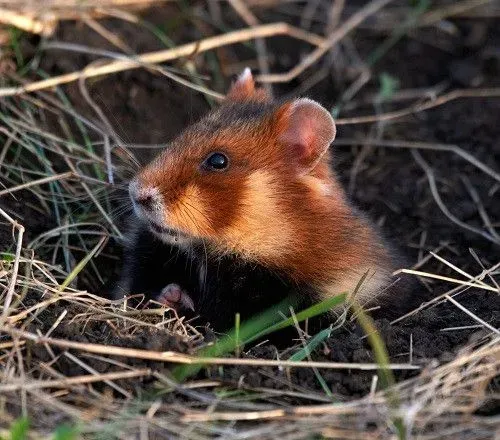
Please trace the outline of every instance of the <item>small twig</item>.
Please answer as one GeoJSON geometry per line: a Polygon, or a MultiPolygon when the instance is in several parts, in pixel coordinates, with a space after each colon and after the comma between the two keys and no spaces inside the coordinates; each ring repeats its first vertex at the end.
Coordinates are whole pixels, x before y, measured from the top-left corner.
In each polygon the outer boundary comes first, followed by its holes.
{"type": "MultiPolygon", "coordinates": [[[[391,325],[395,324],[407,318],[416,314],[426,308],[436,304],[440,302],[444,299],[445,295],[450,295],[461,291],[470,286],[467,286],[467,282],[460,281],[458,286],[441,295],[438,296],[422,304],[416,308],[396,319],[391,321],[391,325]]],[[[484,278],[484,276],[493,272],[500,268],[500,262],[495,265],[489,269],[478,275],[473,279],[474,282],[480,279],[484,278]]],[[[429,274],[424,272],[411,271],[410,273],[414,275],[421,276],[427,276],[433,278],[433,274],[429,274]]],[[[458,280],[450,279],[445,279],[445,281],[455,282],[458,280]]],[[[478,288],[484,288],[480,285],[474,286],[478,288]]],[[[402,272],[407,271],[407,269],[403,269],[402,272]]],[[[495,290],[499,291],[500,289],[495,290]]]]}
{"type": "MultiPolygon", "coordinates": [[[[384,102],[389,103],[403,102],[415,100],[434,99],[441,93],[445,91],[450,84],[447,82],[441,82],[433,86],[418,88],[401,89],[394,92],[392,96],[386,98],[384,102]]],[[[343,104],[341,110],[350,112],[366,105],[373,106],[376,101],[380,99],[380,92],[375,93],[367,93],[364,97],[357,100],[349,100],[344,97],[342,99],[343,104]]]]}
{"type": "Polygon", "coordinates": [[[63,311],[52,325],[50,329],[45,333],[45,337],[50,337],[51,333],[58,327],[66,315],[67,315],[68,311],[69,310],[65,309],[63,311]]]}
{"type": "MultiPolygon", "coordinates": [[[[96,377],[102,376],[98,371],[91,367],[86,363],[79,359],[75,356],[68,352],[64,352],[65,357],[66,357],[85,370],[96,377]]],[[[126,398],[131,399],[132,395],[121,387],[117,385],[111,380],[106,378],[102,381],[121,394],[126,398]]]]}
{"type": "MultiPolygon", "coordinates": [[[[64,348],[80,350],[86,352],[141,359],[184,364],[241,365],[288,367],[338,369],[375,370],[379,368],[378,364],[362,363],[320,362],[284,361],[278,360],[256,359],[208,358],[194,356],[171,351],[160,352],[90,343],[83,343],[60,339],[48,338],[24,331],[16,329],[8,325],[4,325],[0,330],[14,336],[27,339],[36,344],[48,344],[64,348]]],[[[386,368],[398,370],[419,370],[419,366],[404,364],[391,364],[386,368]]]]}
{"type": "Polygon", "coordinates": [[[500,246],[500,240],[488,233],[482,230],[472,226],[462,221],[452,214],[441,199],[437,186],[435,177],[432,169],[417,150],[411,150],[411,152],[418,164],[419,164],[426,174],[432,195],[436,203],[445,216],[457,225],[490,241],[500,246]]]}
{"type": "Polygon", "coordinates": [[[463,330],[467,330],[479,328],[482,328],[483,326],[479,324],[474,325],[461,326],[453,327],[449,327],[440,329],[439,331],[443,332],[452,331],[463,330]]]}
{"type": "MultiPolygon", "coordinates": [[[[113,136],[115,143],[122,143],[122,141],[118,135],[117,135],[108,119],[105,115],[103,111],[91,96],[86,86],[85,81],[86,77],[80,77],[78,83],[79,89],[82,95],[87,103],[94,111],[100,119],[104,125],[107,130],[107,134],[105,131],[105,136],[113,136]]],[[[93,63],[96,65],[99,63],[95,62],[93,63]]],[[[92,64],[89,65],[92,66],[92,64]]]]}
{"type": "Polygon", "coordinates": [[[0,23],[9,26],[13,26],[26,32],[48,36],[54,32],[57,22],[55,15],[47,12],[39,17],[25,13],[17,12],[0,7],[0,23]]]}
{"type": "Polygon", "coordinates": [[[464,312],[476,321],[493,332],[498,335],[500,335],[500,331],[483,320],[466,308],[461,304],[450,296],[445,294],[445,298],[454,305],[458,308],[464,312]]]}
{"type": "Polygon", "coordinates": [[[83,375],[79,376],[69,377],[57,380],[44,380],[29,382],[22,381],[4,384],[0,384],[0,392],[10,392],[23,389],[26,390],[30,390],[48,388],[63,388],[92,383],[110,381],[114,380],[134,378],[144,376],[148,376],[152,373],[150,369],[141,369],[139,370],[130,370],[107,373],[83,375]]]}
{"type": "MultiPolygon", "coordinates": [[[[377,139],[371,137],[365,140],[371,145],[379,147],[400,148],[451,152],[459,156],[491,177],[500,183],[500,173],[495,171],[461,148],[455,145],[407,141],[403,140],[377,139]]],[[[361,140],[341,138],[335,140],[335,146],[351,146],[354,144],[360,144],[361,140]]]]}
{"type": "Polygon", "coordinates": [[[463,14],[465,12],[483,5],[494,2],[494,0],[466,0],[468,1],[456,2],[449,5],[442,7],[436,9],[426,13],[421,18],[418,22],[417,26],[429,26],[451,16],[463,14]]]}
{"type": "Polygon", "coordinates": [[[479,285],[480,284],[484,286],[488,286],[486,283],[481,280],[475,280],[474,277],[466,272],[459,268],[455,265],[448,261],[446,259],[431,251],[430,250],[430,254],[435,258],[441,262],[457,272],[458,273],[466,277],[472,282],[476,281],[479,285]]]}
{"type": "MultiPolygon", "coordinates": [[[[124,14],[124,8],[136,11],[150,7],[157,3],[162,3],[173,2],[173,0],[69,0],[4,0],[0,0],[0,6],[12,9],[24,6],[28,14],[39,19],[47,15],[49,20],[53,17],[59,21],[66,20],[81,20],[84,15],[96,17],[101,17],[120,13],[124,14]],[[120,12],[117,8],[121,8],[120,12]]],[[[29,31],[28,28],[23,30],[29,31]]]]}
{"type": "Polygon", "coordinates": [[[408,269],[400,269],[393,273],[394,276],[401,273],[405,273],[424,277],[436,279],[462,285],[463,286],[475,287],[476,288],[499,293],[499,289],[488,285],[480,284],[472,281],[468,281],[460,280],[440,275],[436,274],[408,269]]]}
{"type": "Polygon", "coordinates": [[[284,23],[273,23],[239,30],[189,43],[170,49],[142,54],[133,59],[111,61],[99,66],[88,66],[82,70],[69,73],[43,80],[33,82],[17,87],[0,88],[0,97],[11,96],[37,91],[76,81],[81,77],[90,78],[138,68],[145,64],[157,64],[202,53],[213,49],[258,38],[262,38],[280,35],[285,35],[317,45],[322,44],[324,40],[320,37],[284,23]]]}
{"type": "Polygon", "coordinates": [[[309,0],[301,12],[301,18],[299,26],[303,29],[310,29],[312,20],[317,11],[318,8],[321,3],[321,0],[309,0]]]}
{"type": "Polygon", "coordinates": [[[100,228],[101,232],[88,230],[88,235],[106,236],[108,231],[106,229],[102,224],[95,222],[81,222],[79,223],[67,224],[53,228],[39,235],[29,242],[27,248],[34,249],[42,243],[48,239],[58,236],[63,233],[66,234],[70,234],[70,229],[74,229],[86,227],[93,227],[100,228]]]}
{"type": "Polygon", "coordinates": [[[6,341],[8,342],[4,342],[0,343],[0,350],[3,350],[11,348],[17,344],[20,346],[21,346],[25,345],[25,341],[6,341]]]}
{"type": "Polygon", "coordinates": [[[290,82],[315,63],[333,47],[337,43],[366,19],[394,0],[373,0],[353,15],[331,33],[320,46],[303,59],[300,63],[286,73],[278,74],[260,75],[255,78],[260,82],[277,83],[290,82]]]}
{"type": "Polygon", "coordinates": [[[112,44],[124,52],[132,55],[133,51],[124,41],[115,34],[107,29],[101,24],[95,20],[87,14],[82,14],[82,20],[89,28],[93,30],[104,38],[112,44]]]}
{"type": "Polygon", "coordinates": [[[418,248],[418,253],[417,262],[419,263],[423,260],[424,256],[425,243],[427,238],[427,229],[425,229],[424,231],[423,229],[421,236],[420,235],[420,240],[418,248]]]}
{"type": "MultiPolygon", "coordinates": [[[[176,82],[189,88],[205,94],[218,100],[223,100],[225,96],[202,85],[191,82],[172,72],[173,69],[167,69],[153,64],[141,63],[137,60],[138,65],[137,68],[142,67],[151,71],[159,73],[176,82]]],[[[117,60],[131,60],[130,56],[125,55],[115,52],[86,46],[78,44],[70,43],[51,42],[44,45],[44,49],[57,49],[100,56],[117,60]]],[[[96,61],[87,65],[87,69],[94,65],[98,66],[102,65],[102,61],[96,61]]],[[[83,77],[79,80],[86,79],[86,77],[83,77]]]]}
{"type": "MultiPolygon", "coordinates": [[[[400,110],[374,115],[363,116],[350,118],[340,118],[336,120],[336,125],[342,125],[363,124],[396,119],[440,106],[448,102],[461,98],[497,97],[500,97],[500,88],[486,88],[482,89],[467,89],[455,90],[439,97],[423,103],[419,103],[400,110]]],[[[1,95],[1,88],[0,90],[0,97],[1,95]]]]}
{"type": "Polygon", "coordinates": [[[334,0],[331,5],[329,10],[328,17],[327,33],[330,34],[336,28],[340,21],[342,13],[344,9],[345,4],[345,0],[334,0]]]}
{"type": "Polygon", "coordinates": [[[483,221],[484,225],[491,235],[497,239],[500,243],[500,235],[496,231],[492,223],[477,191],[472,184],[467,176],[461,175],[460,177],[467,189],[474,203],[475,203],[480,216],[483,221]]]}
{"type": "Polygon", "coordinates": [[[3,309],[2,314],[0,318],[0,326],[2,326],[8,317],[9,312],[9,308],[11,304],[14,293],[14,291],[17,281],[19,266],[21,255],[23,236],[25,230],[24,226],[20,224],[6,213],[3,209],[0,208],[0,215],[2,216],[10,222],[14,228],[18,230],[18,234],[17,238],[16,249],[11,277],[9,284],[8,290],[3,302],[3,309]]]}
{"type": "MultiPolygon", "coordinates": [[[[483,271],[486,271],[486,269],[478,254],[471,248],[469,248],[469,251],[475,260],[480,266],[483,271]]],[[[500,290],[500,286],[490,272],[486,272],[488,277],[493,284],[500,290]]]]}
{"type": "Polygon", "coordinates": [[[78,82],[78,83],[81,94],[89,105],[99,117],[104,125],[107,129],[109,134],[104,134],[104,148],[106,168],[109,183],[113,185],[114,181],[113,167],[111,156],[111,147],[109,141],[109,136],[113,136],[115,144],[123,143],[113,128],[111,124],[100,107],[90,95],[85,83],[85,78],[81,77],[78,82]]]}
{"type": "Polygon", "coordinates": [[[49,182],[62,180],[72,178],[70,177],[75,177],[75,173],[71,171],[67,171],[69,172],[62,173],[31,181],[14,187],[5,189],[0,191],[0,197],[6,194],[10,194],[17,191],[34,186],[44,184],[49,182]]]}

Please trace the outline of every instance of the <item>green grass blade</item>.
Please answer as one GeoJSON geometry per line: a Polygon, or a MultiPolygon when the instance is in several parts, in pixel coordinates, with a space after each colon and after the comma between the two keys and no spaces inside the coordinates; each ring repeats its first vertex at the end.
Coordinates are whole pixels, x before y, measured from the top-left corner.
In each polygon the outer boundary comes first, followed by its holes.
{"type": "MultiPolygon", "coordinates": [[[[296,314],[294,318],[290,317],[283,320],[282,315],[288,315],[290,312],[290,308],[297,305],[297,298],[288,298],[277,305],[250,319],[242,324],[238,328],[238,338],[236,335],[236,329],[232,329],[227,335],[223,337],[213,345],[200,350],[198,354],[201,358],[210,357],[216,357],[234,351],[238,344],[247,344],[276,331],[283,329],[292,325],[296,322],[301,322],[305,320],[329,311],[334,307],[343,303],[346,300],[347,294],[341,294],[318,303],[296,314]]],[[[197,373],[203,365],[200,364],[178,366],[172,370],[173,378],[179,382],[197,373]]]]}
{"type": "Polygon", "coordinates": [[[256,334],[245,342],[251,342],[266,335],[290,326],[294,324],[294,319],[298,322],[301,322],[309,318],[311,318],[329,311],[345,302],[348,294],[340,294],[316,304],[296,314],[295,318],[291,317],[288,318],[267,328],[265,328],[260,332],[256,334]]]}
{"type": "Polygon", "coordinates": [[[301,349],[292,355],[288,360],[293,361],[302,361],[307,357],[324,341],[329,338],[333,328],[329,328],[322,330],[309,340],[305,346],[301,349]]]}
{"type": "Polygon", "coordinates": [[[235,320],[235,334],[236,352],[236,356],[239,357],[240,353],[241,346],[240,331],[240,313],[236,313],[235,320]]]}
{"type": "Polygon", "coordinates": [[[10,438],[9,440],[25,440],[28,438],[28,434],[30,423],[29,419],[26,417],[20,417],[14,421],[11,425],[9,430],[10,438]]]}
{"type": "Polygon", "coordinates": [[[59,288],[59,291],[63,291],[75,278],[83,269],[99,250],[102,249],[103,244],[107,241],[108,237],[104,235],[99,241],[93,249],[80,261],[70,273],[64,281],[59,288]]]}
{"type": "MultiPolygon", "coordinates": [[[[301,361],[309,357],[314,350],[324,341],[329,338],[333,330],[331,327],[322,330],[310,339],[304,347],[291,356],[288,360],[293,361],[301,361]]],[[[320,385],[325,393],[328,397],[333,398],[333,394],[332,394],[328,385],[320,373],[318,369],[314,368],[314,373],[320,385]]]]}
{"type": "Polygon", "coordinates": [[[371,317],[355,302],[351,306],[355,315],[359,323],[367,337],[372,349],[376,363],[378,364],[379,377],[382,388],[387,391],[387,396],[390,407],[393,413],[392,422],[397,432],[399,440],[406,440],[406,430],[403,418],[399,415],[400,403],[399,396],[395,393],[391,387],[396,382],[392,371],[388,367],[390,361],[386,346],[375,325],[371,317]]]}
{"type": "Polygon", "coordinates": [[[76,426],[66,425],[68,424],[64,424],[57,427],[52,438],[54,440],[75,440],[79,438],[79,430],[76,426]]]}

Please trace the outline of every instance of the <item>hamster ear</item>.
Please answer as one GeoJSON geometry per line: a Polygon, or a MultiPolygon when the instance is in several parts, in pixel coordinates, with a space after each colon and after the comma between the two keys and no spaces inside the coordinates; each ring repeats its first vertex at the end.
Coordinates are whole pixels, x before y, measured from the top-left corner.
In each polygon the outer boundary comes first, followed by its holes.
{"type": "Polygon", "coordinates": [[[302,98],[284,105],[278,110],[277,115],[279,119],[278,126],[278,142],[287,147],[287,157],[291,157],[295,161],[299,168],[301,174],[306,174],[314,168],[328,149],[335,137],[336,131],[334,120],[328,111],[318,103],[310,99],[302,98]]]}
{"type": "Polygon", "coordinates": [[[265,101],[271,99],[264,89],[254,87],[256,86],[250,68],[246,67],[238,77],[231,87],[227,94],[226,99],[233,101],[243,101],[247,100],[256,101],[265,101]]]}

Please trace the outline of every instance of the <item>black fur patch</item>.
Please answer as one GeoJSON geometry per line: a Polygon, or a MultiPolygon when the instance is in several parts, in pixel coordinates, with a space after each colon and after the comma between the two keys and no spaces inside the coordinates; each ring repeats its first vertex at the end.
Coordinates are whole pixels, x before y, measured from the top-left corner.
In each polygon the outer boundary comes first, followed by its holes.
{"type": "Polygon", "coordinates": [[[227,256],[219,258],[206,257],[203,246],[194,247],[190,252],[180,251],[177,247],[163,243],[143,225],[135,231],[135,235],[125,248],[122,275],[115,288],[115,298],[127,295],[144,294],[144,300],[155,299],[168,283],[177,283],[190,295],[195,305],[195,316],[199,317],[192,323],[200,325],[208,323],[217,331],[227,330],[234,325],[236,313],[240,313],[242,321],[270,308],[286,298],[297,298],[297,306],[301,308],[311,303],[314,296],[313,288],[306,286],[300,286],[285,277],[262,266],[244,262],[236,256],[227,256]]]}

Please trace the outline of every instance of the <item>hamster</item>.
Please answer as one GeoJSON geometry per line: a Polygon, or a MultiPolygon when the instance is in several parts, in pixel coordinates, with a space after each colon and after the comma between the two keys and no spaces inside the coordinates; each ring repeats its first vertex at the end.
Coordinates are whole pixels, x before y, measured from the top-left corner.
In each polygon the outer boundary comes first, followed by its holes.
{"type": "Polygon", "coordinates": [[[136,218],[126,255],[122,278],[118,283],[115,296],[143,293],[179,310],[190,309],[214,322],[234,312],[249,314],[262,310],[290,293],[297,293],[305,303],[313,303],[347,291],[362,305],[371,304],[390,290],[393,282],[391,275],[396,268],[394,255],[370,221],[352,206],[331,167],[331,145],[337,133],[331,114],[317,102],[304,98],[282,101],[273,101],[263,89],[257,88],[249,68],[245,69],[231,87],[224,102],[200,120],[188,127],[130,181],[129,192],[136,218]]]}

